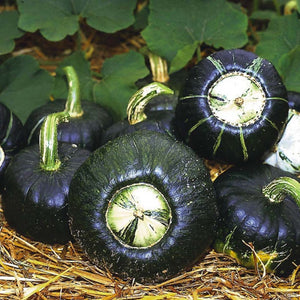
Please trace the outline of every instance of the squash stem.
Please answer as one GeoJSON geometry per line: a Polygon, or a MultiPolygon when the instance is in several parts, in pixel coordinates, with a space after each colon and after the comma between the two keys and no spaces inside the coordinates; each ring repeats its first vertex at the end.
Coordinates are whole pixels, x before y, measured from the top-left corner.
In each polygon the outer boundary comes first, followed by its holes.
{"type": "Polygon", "coordinates": [[[59,160],[58,151],[57,129],[57,125],[62,122],[65,122],[69,120],[69,115],[66,111],[61,112],[53,113],[47,116],[43,122],[40,132],[39,138],[40,156],[41,160],[40,165],[43,170],[48,171],[54,171],[58,170],[62,162],[59,160]]]}
{"type": "Polygon", "coordinates": [[[283,201],[284,197],[288,195],[292,197],[296,202],[300,209],[300,184],[297,180],[290,177],[284,176],[285,177],[280,177],[275,179],[272,181],[262,189],[263,194],[272,202],[278,203],[282,201],[283,201]]]}
{"type": "Polygon", "coordinates": [[[151,52],[150,51],[148,55],[149,59],[152,76],[152,80],[158,82],[165,83],[169,81],[168,67],[167,64],[166,60],[159,56],[151,52]]]}
{"type": "Polygon", "coordinates": [[[162,94],[174,94],[174,91],[168,87],[161,83],[157,82],[153,82],[143,87],[136,92],[130,99],[127,108],[127,113],[129,124],[133,125],[134,124],[138,123],[146,119],[147,117],[144,112],[145,107],[152,98],[162,94]]]}
{"type": "Polygon", "coordinates": [[[5,159],[5,154],[3,149],[0,144],[0,167],[1,167],[5,159]]]}
{"type": "Polygon", "coordinates": [[[65,112],[69,114],[71,118],[75,118],[79,117],[83,115],[83,111],[81,106],[80,91],[79,80],[77,74],[75,70],[72,66],[67,66],[63,68],[68,80],[68,95],[65,107],[65,112]]]}

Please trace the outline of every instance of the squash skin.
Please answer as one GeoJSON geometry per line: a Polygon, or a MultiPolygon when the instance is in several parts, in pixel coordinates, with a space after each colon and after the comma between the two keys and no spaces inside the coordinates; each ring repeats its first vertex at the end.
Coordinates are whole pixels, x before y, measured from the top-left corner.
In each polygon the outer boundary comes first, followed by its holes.
{"type": "Polygon", "coordinates": [[[149,111],[147,114],[147,119],[143,121],[139,122],[135,124],[131,124],[126,120],[122,120],[115,123],[106,129],[103,135],[102,134],[102,139],[101,144],[103,145],[119,136],[131,133],[137,131],[142,130],[146,130],[163,133],[167,134],[171,136],[176,137],[176,130],[174,120],[175,115],[174,111],[168,110],[158,110],[156,111],[149,111]]]}
{"type": "MultiPolygon", "coordinates": [[[[111,116],[106,110],[96,103],[82,99],[81,103],[84,114],[78,118],[71,118],[69,122],[62,123],[58,125],[58,141],[74,144],[86,149],[93,151],[101,145],[101,138],[104,130],[111,125],[113,121],[111,116]]],[[[41,124],[35,128],[36,125],[48,115],[54,112],[64,111],[65,107],[65,99],[58,99],[48,103],[34,110],[27,119],[24,125],[28,136],[28,144],[34,144],[38,142],[39,131],[41,127],[41,124]]]]}
{"type": "Polygon", "coordinates": [[[2,182],[2,178],[7,167],[11,159],[19,150],[25,146],[26,142],[26,137],[24,127],[22,123],[18,117],[12,112],[10,110],[6,105],[0,103],[0,145],[4,151],[5,157],[3,162],[0,166],[0,182],[2,182]]]}
{"type": "Polygon", "coordinates": [[[226,163],[238,164],[248,161],[260,160],[272,147],[278,139],[282,131],[288,115],[287,91],[280,77],[273,65],[268,61],[263,59],[259,70],[253,70],[249,67],[257,57],[254,53],[239,49],[225,50],[216,52],[210,56],[216,61],[221,63],[222,67],[224,68],[223,73],[207,58],[203,59],[195,66],[190,71],[180,95],[178,104],[176,110],[176,121],[179,133],[183,140],[191,146],[201,157],[226,163]],[[239,72],[246,73],[257,80],[260,84],[267,98],[278,97],[285,100],[268,100],[259,119],[253,124],[245,126],[235,126],[225,123],[214,116],[211,110],[207,99],[211,86],[224,74],[232,72],[239,72]],[[199,126],[189,135],[189,130],[201,120],[207,120],[199,126]],[[243,149],[240,135],[242,134],[246,150],[243,149]],[[220,143],[216,151],[215,148],[217,143],[220,143]],[[247,150],[247,155],[243,154],[247,150]]]}
{"type": "Polygon", "coordinates": [[[99,266],[106,268],[124,279],[134,278],[140,282],[157,282],[168,278],[189,267],[202,256],[210,246],[215,234],[217,215],[214,192],[208,171],[199,157],[189,148],[164,134],[148,131],[140,131],[119,137],[96,150],[76,172],[71,182],[69,198],[69,210],[71,231],[75,239],[93,262],[99,266]],[[172,222],[166,235],[156,244],[148,248],[128,248],[117,241],[110,232],[106,225],[105,214],[110,199],[115,192],[125,186],[140,182],[152,184],[165,196],[172,211],[172,222]]]}
{"type": "Polygon", "coordinates": [[[60,143],[58,148],[61,164],[59,170],[55,171],[44,171],[40,166],[40,153],[38,145],[28,146],[15,155],[6,171],[4,183],[5,186],[2,197],[2,202],[4,215],[9,225],[16,229],[17,232],[34,240],[50,244],[59,243],[64,244],[72,238],[68,227],[67,206],[67,200],[70,181],[75,171],[89,155],[90,151],[65,143],[60,143]]]}
{"type": "Polygon", "coordinates": [[[252,244],[256,253],[260,254],[262,259],[269,259],[273,254],[274,256],[266,266],[267,271],[276,273],[280,275],[287,276],[296,266],[292,263],[300,264],[300,209],[295,202],[290,196],[286,196],[282,202],[278,203],[270,202],[263,194],[261,189],[275,178],[286,176],[299,180],[298,178],[293,175],[278,168],[265,164],[254,164],[241,167],[235,167],[230,169],[222,174],[215,180],[214,185],[216,191],[218,206],[220,214],[218,235],[215,244],[215,249],[220,252],[224,252],[237,259],[238,262],[244,266],[254,268],[254,264],[251,250],[249,245],[252,244]]]}

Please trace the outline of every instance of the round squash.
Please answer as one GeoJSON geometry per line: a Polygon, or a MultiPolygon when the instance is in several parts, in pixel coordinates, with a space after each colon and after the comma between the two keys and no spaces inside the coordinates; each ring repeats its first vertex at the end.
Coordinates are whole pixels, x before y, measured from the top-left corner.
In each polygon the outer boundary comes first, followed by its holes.
{"type": "Polygon", "coordinates": [[[63,99],[57,99],[39,107],[32,111],[24,124],[28,137],[28,144],[32,145],[38,143],[39,139],[39,134],[42,123],[47,115],[57,112],[66,111],[70,116],[69,121],[58,124],[57,140],[63,142],[79,145],[77,146],[93,151],[101,145],[101,141],[102,135],[105,129],[110,126],[113,122],[111,115],[101,106],[97,103],[80,99],[80,89],[78,77],[73,67],[69,66],[64,69],[68,79],[69,87],[69,92],[67,100],[63,99]]]}
{"type": "Polygon", "coordinates": [[[288,115],[288,106],[286,89],[277,71],[269,61],[255,55],[254,53],[239,49],[219,51],[203,59],[190,70],[179,98],[175,118],[179,132],[183,140],[191,146],[201,157],[226,163],[237,164],[260,159],[268,152],[277,141],[282,131],[288,115]]]}
{"type": "Polygon", "coordinates": [[[251,268],[262,269],[266,272],[275,272],[279,275],[288,275],[300,261],[300,186],[299,179],[292,174],[266,164],[255,164],[241,167],[234,167],[221,174],[214,182],[217,197],[217,201],[220,214],[217,238],[215,242],[215,250],[226,253],[233,257],[242,265],[251,268]]]}
{"type": "Polygon", "coordinates": [[[216,232],[217,213],[214,192],[209,173],[201,159],[188,147],[165,134],[149,131],[138,131],[131,134],[121,136],[94,151],[76,172],[70,185],[69,202],[69,211],[71,232],[75,239],[86,253],[90,260],[102,268],[106,268],[124,279],[135,279],[141,282],[152,282],[164,280],[191,266],[209,249],[216,232]]]}
{"type": "Polygon", "coordinates": [[[26,137],[24,127],[20,120],[7,106],[0,102],[0,184],[2,187],[3,176],[6,169],[11,159],[19,150],[25,146],[26,142],[26,137]]]}
{"type": "Polygon", "coordinates": [[[75,171],[91,152],[77,146],[66,143],[57,143],[57,123],[67,119],[65,113],[57,113],[48,115],[43,123],[41,130],[41,139],[40,144],[28,146],[20,151],[14,156],[6,170],[4,181],[4,189],[2,197],[2,203],[4,215],[9,225],[15,229],[18,233],[37,241],[53,244],[58,243],[63,244],[67,242],[72,238],[70,232],[68,224],[67,207],[67,203],[69,187],[70,182],[75,171]]]}

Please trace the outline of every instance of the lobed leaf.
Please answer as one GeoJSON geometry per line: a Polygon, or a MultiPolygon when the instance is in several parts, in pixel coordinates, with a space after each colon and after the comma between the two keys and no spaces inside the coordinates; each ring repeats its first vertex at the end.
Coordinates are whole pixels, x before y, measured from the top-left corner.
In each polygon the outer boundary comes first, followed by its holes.
{"type": "Polygon", "coordinates": [[[267,30],[259,34],[260,41],[256,48],[256,54],[269,60],[273,63],[275,67],[279,70],[280,60],[282,56],[288,54],[300,44],[300,20],[295,12],[294,14],[285,16],[279,16],[272,19],[269,23],[267,30]]]}
{"type": "Polygon", "coordinates": [[[33,109],[49,101],[49,97],[53,84],[53,78],[48,72],[40,68],[38,63],[32,56],[21,56],[13,57],[5,61],[0,67],[0,102],[5,104],[24,122],[33,109]]]}
{"type": "Polygon", "coordinates": [[[6,54],[14,50],[15,44],[14,40],[17,38],[21,37],[24,33],[23,31],[19,29],[17,25],[19,17],[19,15],[17,11],[4,11],[0,13],[0,55],[6,54]]]}
{"type": "Polygon", "coordinates": [[[114,115],[115,119],[122,119],[126,117],[126,110],[129,99],[138,89],[135,83],[138,79],[142,78],[148,75],[149,71],[146,66],[143,55],[134,51],[129,51],[128,53],[117,55],[106,60],[103,65],[101,71],[102,79],[94,88],[94,93],[95,101],[101,104],[109,110],[114,115]]]}
{"type": "Polygon", "coordinates": [[[185,1],[183,6],[182,0],[173,0],[171,5],[169,0],[150,0],[150,7],[149,24],[146,29],[142,31],[142,35],[151,51],[165,58],[170,62],[174,59],[179,51],[182,51],[179,55],[181,60],[185,62],[192,57],[189,56],[194,52],[191,48],[192,45],[196,47],[203,43],[219,48],[232,48],[241,47],[247,43],[248,39],[246,34],[248,21],[247,16],[231,4],[224,0],[207,1],[205,0],[191,0],[185,1]],[[183,49],[187,49],[187,55],[184,57],[183,49]]]}
{"type": "Polygon", "coordinates": [[[17,0],[18,6],[20,13],[19,27],[26,31],[33,32],[40,30],[41,34],[47,39],[51,41],[57,41],[61,40],[68,35],[72,35],[79,30],[79,24],[80,18],[84,18],[90,26],[97,30],[112,33],[130,26],[134,21],[133,12],[136,4],[136,0],[48,0],[17,0]]]}

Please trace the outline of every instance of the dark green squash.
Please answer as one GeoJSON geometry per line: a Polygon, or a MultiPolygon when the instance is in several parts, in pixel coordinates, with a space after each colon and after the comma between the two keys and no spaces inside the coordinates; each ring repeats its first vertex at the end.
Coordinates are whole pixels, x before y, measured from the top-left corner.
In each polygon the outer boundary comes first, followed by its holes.
{"type": "Polygon", "coordinates": [[[234,167],[223,173],[214,181],[220,215],[218,234],[215,243],[215,249],[220,252],[224,252],[235,258],[242,265],[251,268],[256,268],[286,276],[300,263],[300,187],[299,178],[295,177],[290,173],[266,164],[254,164],[241,167],[234,167]]]}
{"type": "Polygon", "coordinates": [[[264,161],[269,164],[295,174],[300,174],[300,137],[299,133],[300,129],[300,93],[292,92],[288,92],[289,114],[283,133],[279,140],[264,161]]]}
{"type": "Polygon", "coordinates": [[[201,159],[188,147],[165,134],[149,131],[140,131],[121,136],[94,151],[76,172],[70,185],[69,202],[69,211],[71,231],[75,239],[86,253],[90,260],[102,268],[107,269],[125,279],[135,279],[141,282],[151,282],[164,280],[189,267],[208,250],[214,237],[217,215],[215,197],[209,173],[201,159]]]}
{"type": "Polygon", "coordinates": [[[46,116],[52,113],[63,111],[70,113],[70,118],[69,122],[64,122],[58,125],[58,141],[74,144],[92,151],[99,147],[101,143],[102,134],[107,127],[111,125],[113,121],[111,115],[101,106],[97,103],[90,101],[80,99],[80,84],[75,69],[70,66],[63,68],[67,76],[69,85],[69,92],[67,100],[63,99],[57,99],[35,109],[28,117],[24,125],[28,136],[28,144],[34,144],[38,142],[41,125],[46,116]]]}
{"type": "Polygon", "coordinates": [[[219,51],[203,59],[191,69],[180,95],[176,111],[176,121],[181,138],[192,147],[201,157],[226,163],[237,164],[261,159],[274,145],[280,136],[288,116],[288,105],[286,89],[277,71],[269,61],[255,55],[254,53],[239,49],[219,51]]]}
{"type": "Polygon", "coordinates": [[[26,136],[23,124],[20,120],[7,106],[0,102],[0,186],[2,186],[3,176],[6,169],[11,159],[19,150],[25,146],[26,142],[26,136]]]}
{"type": "Polygon", "coordinates": [[[101,144],[103,145],[109,141],[119,136],[141,130],[147,130],[169,134],[171,136],[176,136],[175,124],[174,121],[175,113],[174,109],[175,105],[175,99],[165,98],[167,96],[173,95],[174,92],[166,86],[157,82],[153,82],[141,88],[135,93],[133,94],[128,103],[127,110],[127,120],[118,121],[107,128],[102,136],[102,140],[101,144]],[[152,104],[147,110],[146,109],[149,104],[152,104]],[[154,104],[151,103],[154,101],[154,104]]]}
{"type": "Polygon", "coordinates": [[[4,215],[9,225],[13,227],[17,232],[34,240],[52,244],[55,243],[65,243],[71,239],[68,223],[67,208],[67,200],[70,182],[75,171],[88,156],[90,152],[75,145],[57,142],[57,123],[64,121],[68,118],[67,114],[63,112],[51,114],[44,120],[40,135],[41,135],[40,145],[27,146],[14,156],[6,170],[4,181],[4,189],[2,197],[2,203],[4,215]]]}

